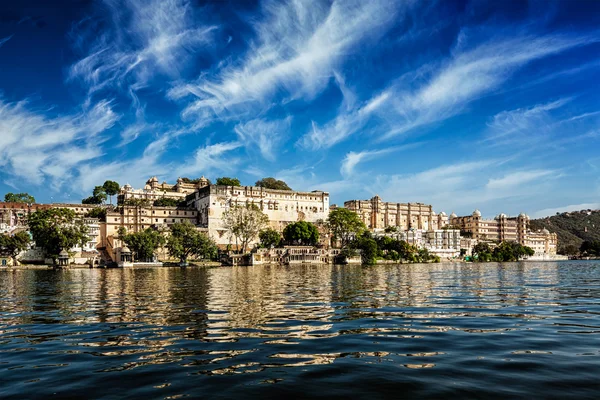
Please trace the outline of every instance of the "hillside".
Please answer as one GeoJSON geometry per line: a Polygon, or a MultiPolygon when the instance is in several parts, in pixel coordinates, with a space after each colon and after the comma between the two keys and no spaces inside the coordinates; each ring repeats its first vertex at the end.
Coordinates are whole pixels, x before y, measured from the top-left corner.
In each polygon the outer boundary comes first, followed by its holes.
{"type": "Polygon", "coordinates": [[[583,210],[579,211],[561,213],[550,217],[535,219],[530,221],[530,229],[535,230],[545,228],[552,232],[557,232],[559,243],[559,252],[563,253],[566,246],[573,245],[579,248],[582,242],[586,240],[589,241],[600,240],[600,210],[583,210]]]}

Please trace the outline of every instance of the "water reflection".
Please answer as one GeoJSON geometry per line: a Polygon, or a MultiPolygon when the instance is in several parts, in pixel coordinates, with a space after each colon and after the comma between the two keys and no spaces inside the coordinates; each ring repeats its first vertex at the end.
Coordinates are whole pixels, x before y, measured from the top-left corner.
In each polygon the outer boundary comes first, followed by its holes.
{"type": "MultiPolygon", "coordinates": [[[[560,375],[585,355],[588,370],[600,372],[599,356],[600,308],[600,265],[593,263],[517,263],[509,264],[480,264],[390,265],[368,268],[357,266],[328,266],[285,267],[92,270],[9,270],[0,272],[0,370],[0,385],[9,388],[5,395],[17,397],[26,382],[36,394],[61,392],[74,396],[86,394],[83,387],[98,384],[106,374],[121,374],[135,381],[102,388],[97,397],[108,396],[126,388],[135,389],[135,397],[197,395],[198,378],[207,389],[226,390],[229,395],[265,385],[301,390],[301,377],[321,371],[322,375],[311,376],[312,384],[330,385],[332,377],[343,376],[349,395],[358,396],[354,384],[375,377],[388,382],[413,382],[409,385],[418,395],[437,397],[447,392],[435,392],[423,385],[424,379],[439,384],[449,379],[469,381],[488,374],[490,381],[503,383],[512,396],[529,387],[514,377],[515,370],[530,373],[530,361],[540,370],[530,377],[539,385],[560,375]],[[422,376],[399,375],[399,368],[422,376]],[[361,366],[363,372],[348,370],[349,366],[361,366]]],[[[488,394],[489,386],[477,385],[482,394],[488,394]]],[[[327,393],[314,388],[313,394],[318,397],[327,393]]]]}

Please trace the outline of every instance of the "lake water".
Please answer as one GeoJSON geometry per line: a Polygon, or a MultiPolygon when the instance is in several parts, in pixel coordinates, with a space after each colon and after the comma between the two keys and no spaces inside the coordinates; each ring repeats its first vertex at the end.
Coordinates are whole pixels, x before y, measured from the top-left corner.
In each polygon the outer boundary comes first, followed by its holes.
{"type": "Polygon", "coordinates": [[[370,398],[408,397],[431,398],[600,398],[600,262],[586,262],[479,264],[390,265],[373,267],[342,266],[125,269],[97,270],[0,270],[0,399],[45,398],[244,398],[253,397],[370,398]]]}

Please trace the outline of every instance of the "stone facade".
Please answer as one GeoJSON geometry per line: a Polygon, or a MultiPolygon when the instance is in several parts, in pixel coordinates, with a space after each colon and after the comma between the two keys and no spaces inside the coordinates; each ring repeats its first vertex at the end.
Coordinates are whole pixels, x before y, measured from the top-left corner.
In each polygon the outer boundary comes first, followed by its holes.
{"type": "Polygon", "coordinates": [[[353,200],[344,202],[344,207],[358,214],[361,219],[369,229],[373,231],[390,227],[396,227],[402,231],[413,229],[427,231],[440,229],[448,224],[448,219],[445,213],[441,212],[439,215],[434,212],[432,206],[421,203],[401,203],[383,202],[379,196],[375,196],[369,200],[353,200]]]}
{"type": "Polygon", "coordinates": [[[557,246],[558,242],[556,233],[550,233],[547,229],[543,229],[539,231],[528,231],[525,241],[525,245],[532,248],[535,252],[534,257],[545,256],[556,256],[557,252],[557,246]]]}
{"type": "Polygon", "coordinates": [[[451,214],[450,223],[464,232],[470,233],[475,241],[493,241],[497,242],[506,241],[514,241],[526,246],[531,247],[535,252],[535,256],[546,255],[556,255],[558,242],[556,233],[551,233],[546,229],[534,232],[529,229],[529,216],[523,213],[516,217],[508,217],[504,214],[500,214],[493,219],[482,219],[480,210],[475,210],[471,215],[458,217],[454,214],[451,214]]]}
{"type": "Polygon", "coordinates": [[[509,217],[504,214],[500,214],[493,219],[483,219],[479,210],[475,210],[471,215],[465,216],[457,216],[453,213],[450,218],[450,224],[456,227],[462,231],[470,233],[474,239],[480,240],[499,241],[515,241],[523,245],[525,244],[527,234],[529,225],[529,218],[526,214],[522,213],[517,217],[509,217]]]}
{"type": "Polygon", "coordinates": [[[222,218],[224,212],[232,207],[254,204],[268,217],[272,228],[281,232],[290,222],[305,221],[314,223],[326,220],[329,214],[329,193],[320,191],[306,192],[267,189],[261,187],[243,186],[245,187],[211,185],[201,188],[188,198],[188,204],[198,211],[198,224],[202,227],[207,229],[209,234],[221,247],[230,243],[229,232],[223,227],[222,218]]]}

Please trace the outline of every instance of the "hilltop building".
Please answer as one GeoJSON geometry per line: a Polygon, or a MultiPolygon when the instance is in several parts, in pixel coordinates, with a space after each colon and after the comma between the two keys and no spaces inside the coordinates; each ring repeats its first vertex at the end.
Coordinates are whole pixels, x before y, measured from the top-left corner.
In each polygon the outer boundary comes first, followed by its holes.
{"type": "Polygon", "coordinates": [[[187,183],[181,178],[178,179],[176,184],[170,184],[166,182],[160,183],[155,175],[147,181],[143,189],[134,189],[131,185],[127,184],[122,187],[118,196],[118,202],[122,204],[129,200],[146,200],[150,202],[163,198],[168,198],[183,201],[190,194],[210,184],[208,180],[204,177],[200,178],[197,183],[187,183]]]}

